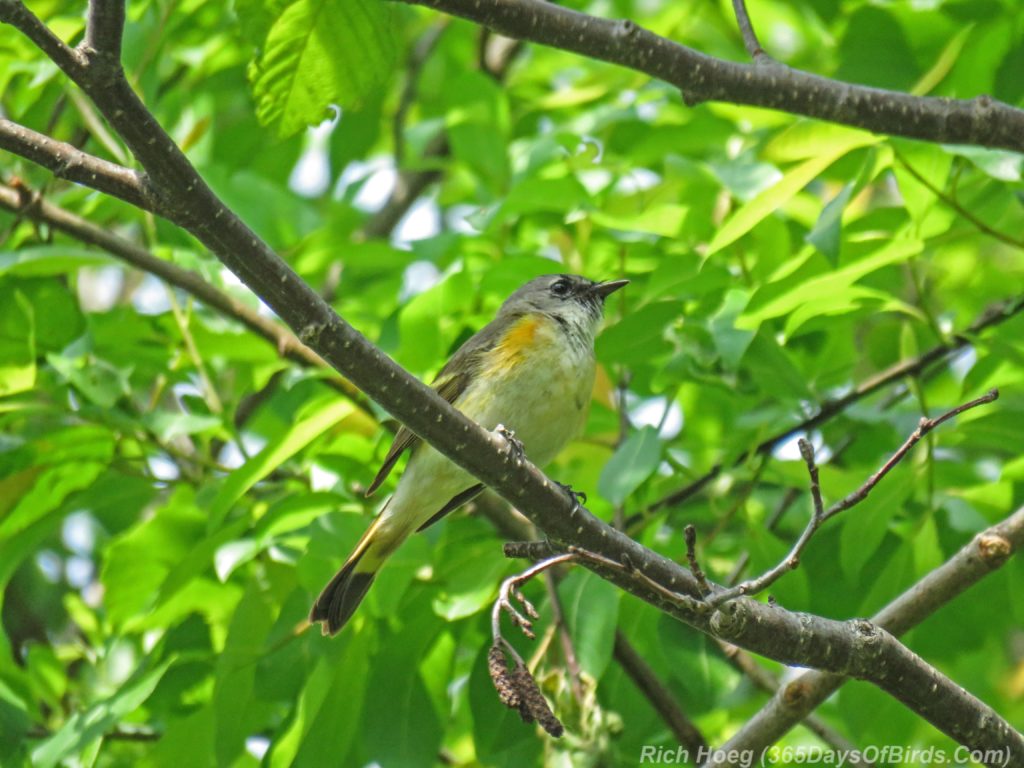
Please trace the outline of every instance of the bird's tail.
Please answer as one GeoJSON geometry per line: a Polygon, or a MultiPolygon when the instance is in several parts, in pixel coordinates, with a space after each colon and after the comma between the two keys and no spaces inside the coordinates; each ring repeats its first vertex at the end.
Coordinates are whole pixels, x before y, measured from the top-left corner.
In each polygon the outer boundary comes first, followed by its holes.
{"type": "Polygon", "coordinates": [[[383,513],[374,522],[363,535],[348,559],[323,590],[312,607],[309,618],[311,623],[324,622],[323,630],[324,634],[334,635],[343,628],[365,596],[379,570],[387,558],[408,534],[385,527],[383,513]]]}

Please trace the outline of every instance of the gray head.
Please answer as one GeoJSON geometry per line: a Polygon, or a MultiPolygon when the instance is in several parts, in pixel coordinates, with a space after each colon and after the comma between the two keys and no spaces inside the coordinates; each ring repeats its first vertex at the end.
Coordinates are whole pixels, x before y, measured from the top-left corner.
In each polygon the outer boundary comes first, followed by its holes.
{"type": "Polygon", "coordinates": [[[629,280],[618,280],[602,282],[595,282],[579,275],[563,274],[552,274],[534,278],[514,292],[502,305],[499,315],[515,315],[538,312],[552,318],[569,334],[587,340],[591,343],[601,321],[605,297],[628,284],[629,280]]]}

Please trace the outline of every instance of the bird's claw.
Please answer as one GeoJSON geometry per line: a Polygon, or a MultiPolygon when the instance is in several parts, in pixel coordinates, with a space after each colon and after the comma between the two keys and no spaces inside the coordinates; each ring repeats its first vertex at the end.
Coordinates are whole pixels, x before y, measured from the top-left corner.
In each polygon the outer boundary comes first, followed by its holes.
{"type": "Polygon", "coordinates": [[[579,509],[581,506],[586,505],[588,497],[586,493],[581,491],[576,491],[571,485],[555,481],[557,485],[565,491],[573,502],[575,506],[574,509],[579,509]]]}
{"type": "Polygon", "coordinates": [[[501,424],[499,424],[495,427],[494,432],[505,439],[507,444],[507,450],[509,454],[520,460],[525,457],[525,448],[523,443],[515,436],[515,432],[501,424]]]}

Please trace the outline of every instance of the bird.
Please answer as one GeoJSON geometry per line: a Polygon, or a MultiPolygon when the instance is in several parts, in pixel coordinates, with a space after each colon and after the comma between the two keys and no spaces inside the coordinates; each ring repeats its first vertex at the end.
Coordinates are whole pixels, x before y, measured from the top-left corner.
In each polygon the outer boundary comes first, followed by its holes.
{"type": "MultiPolygon", "coordinates": [[[[531,462],[544,467],[582,429],[588,412],[596,369],[594,342],[602,321],[605,298],[629,283],[624,279],[597,282],[575,274],[553,274],[535,277],[513,292],[502,304],[494,319],[461,345],[431,383],[438,394],[485,429],[511,434],[531,462]]],[[[379,488],[407,449],[412,453],[394,492],[341,567],[317,598],[308,616],[311,624],[321,623],[324,635],[336,635],[352,616],[388,557],[413,533],[424,530],[480,493],[484,487],[473,476],[424,443],[403,425],[397,432],[379,470],[365,492],[368,497],[379,488]]]]}

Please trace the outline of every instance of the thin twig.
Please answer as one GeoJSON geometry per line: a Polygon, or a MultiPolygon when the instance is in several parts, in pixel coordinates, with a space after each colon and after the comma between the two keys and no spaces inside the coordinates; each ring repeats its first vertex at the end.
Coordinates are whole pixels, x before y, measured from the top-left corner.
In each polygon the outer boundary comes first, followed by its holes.
{"type": "Polygon", "coordinates": [[[733,0],[733,6],[739,28],[746,48],[748,53],[755,62],[768,58],[768,55],[761,46],[750,20],[746,5],[745,0],[733,0]]]}
{"type": "Polygon", "coordinates": [[[810,489],[813,505],[813,512],[810,520],[789,552],[778,564],[756,578],[745,581],[732,588],[719,592],[707,598],[709,604],[716,607],[743,595],[753,595],[763,591],[786,573],[797,568],[803,551],[820,526],[827,520],[862,502],[885,476],[893,469],[924,436],[942,424],[969,410],[994,401],[998,398],[998,390],[993,389],[984,395],[954,408],[934,419],[922,418],[917,428],[887,461],[857,489],[825,510],[822,500],[817,468],[811,447],[804,439],[799,442],[800,452],[807,466],[810,477],[810,489]]]}
{"type": "MultiPolygon", "coordinates": [[[[1024,295],[998,301],[986,307],[965,330],[955,335],[949,340],[912,359],[900,362],[858,384],[851,392],[839,398],[824,401],[814,414],[764,440],[756,446],[742,453],[731,466],[741,466],[754,455],[770,453],[781,443],[797,434],[816,428],[877,391],[899,380],[917,375],[974,343],[974,338],[982,332],[1005,322],[1024,311],[1024,295]]],[[[717,463],[703,475],[677,491],[672,492],[649,505],[645,512],[655,512],[662,508],[681,504],[701,491],[725,469],[725,464],[717,463]]]]}
{"type": "Polygon", "coordinates": [[[700,588],[702,594],[706,596],[711,593],[711,588],[707,581],[704,573],[700,566],[696,553],[696,528],[691,524],[687,524],[684,529],[684,538],[686,546],[686,555],[689,566],[700,588]]]}
{"type": "Polygon", "coordinates": [[[444,32],[448,28],[450,20],[444,19],[429,28],[416,42],[409,56],[405,69],[405,80],[392,123],[395,168],[404,167],[405,153],[404,129],[408,112],[415,100],[417,95],[420,75],[423,67],[439,43],[444,32]]]}
{"type": "Polygon", "coordinates": [[[999,389],[992,389],[984,395],[959,406],[934,419],[922,418],[917,428],[891,458],[859,488],[829,508],[823,515],[826,520],[860,503],[878,483],[913,447],[918,441],[938,426],[973,408],[993,402],[999,398],[999,389]]]}
{"type": "Polygon", "coordinates": [[[957,200],[936,186],[915,168],[899,153],[895,153],[895,158],[910,175],[945,204],[955,211],[960,217],[969,222],[978,230],[997,240],[1017,249],[1024,249],[1024,241],[990,226],[957,200]]]}
{"type": "Polygon", "coordinates": [[[670,690],[659,680],[656,674],[643,657],[630,643],[621,630],[616,630],[613,650],[614,656],[629,677],[669,727],[678,742],[692,753],[697,754],[707,747],[707,743],[703,735],[681,709],[670,690]]]}
{"type": "Polygon", "coordinates": [[[501,585],[498,596],[492,608],[492,637],[495,644],[500,644],[521,664],[526,665],[513,646],[501,635],[500,622],[501,611],[505,611],[510,617],[513,623],[521,629],[525,635],[531,639],[535,637],[532,628],[532,619],[537,618],[537,613],[533,606],[518,591],[520,586],[538,574],[556,565],[574,559],[574,554],[563,553],[539,562],[517,575],[507,578],[501,585]],[[521,602],[527,615],[523,615],[510,601],[514,598],[521,602]]]}
{"type": "MultiPolygon", "coordinates": [[[[205,305],[225,316],[234,319],[271,344],[279,355],[306,367],[327,368],[327,364],[314,352],[298,340],[292,332],[272,319],[263,316],[243,302],[218,289],[200,276],[165,260],[156,257],[131,241],[49,202],[20,183],[0,186],[0,206],[33,221],[44,223],[86,244],[96,246],[134,267],[149,273],[195,297],[205,305]]],[[[333,376],[324,379],[325,383],[348,397],[364,412],[375,418],[373,411],[360,391],[341,377],[333,376]]]]}

